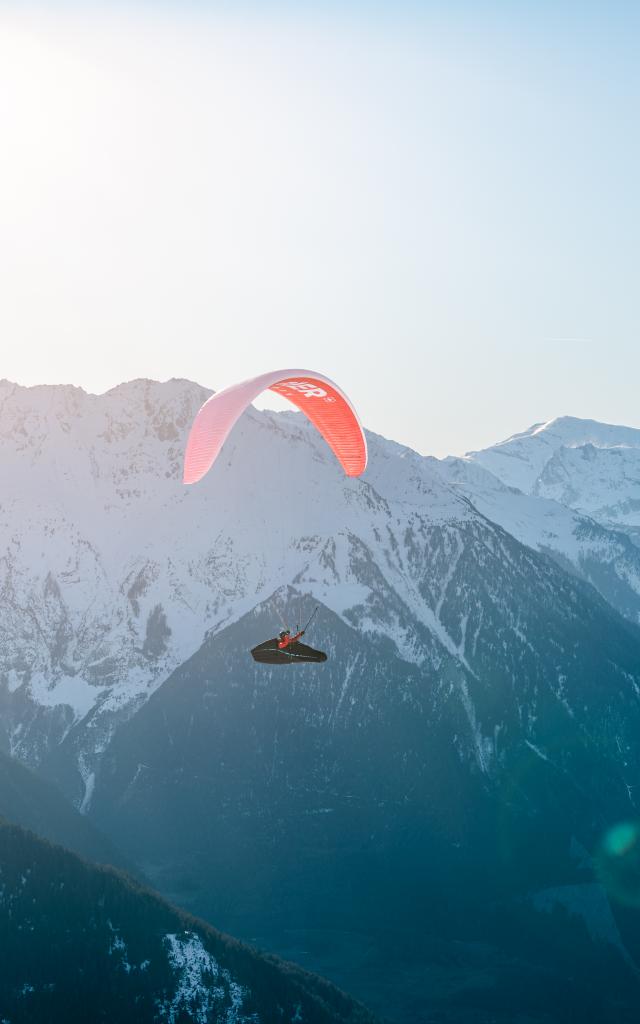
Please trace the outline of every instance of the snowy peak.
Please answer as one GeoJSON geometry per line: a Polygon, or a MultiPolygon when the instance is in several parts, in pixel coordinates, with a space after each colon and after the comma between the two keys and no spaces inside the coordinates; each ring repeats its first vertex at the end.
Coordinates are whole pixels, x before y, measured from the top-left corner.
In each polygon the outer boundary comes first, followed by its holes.
{"type": "MultiPolygon", "coordinates": [[[[613,447],[617,446],[640,447],[640,429],[603,423],[593,420],[567,416],[561,416],[550,420],[532,425],[527,431],[515,434],[491,447],[500,448],[522,439],[534,437],[553,445],[559,444],[569,447],[576,447],[586,444],[592,444],[598,447],[613,447]]],[[[479,455],[479,452],[471,452],[469,456],[479,455]]]]}
{"type": "Polygon", "coordinates": [[[593,518],[605,526],[623,530],[640,540],[640,429],[569,417],[559,417],[520,433],[481,451],[469,453],[464,459],[486,468],[505,484],[529,494],[552,499],[593,518]]]}

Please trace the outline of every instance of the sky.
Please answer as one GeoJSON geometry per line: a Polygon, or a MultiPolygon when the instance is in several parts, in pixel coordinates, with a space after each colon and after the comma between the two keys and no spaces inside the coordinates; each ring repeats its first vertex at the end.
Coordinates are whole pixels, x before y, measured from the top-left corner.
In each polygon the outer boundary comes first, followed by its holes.
{"type": "Polygon", "coordinates": [[[0,1],[0,376],[23,384],[72,383],[98,393],[133,377],[187,377],[216,390],[273,367],[310,368],[334,378],[352,399],[367,427],[428,454],[445,455],[479,448],[560,414],[640,426],[640,198],[640,64],[637,60],[640,8],[627,2],[508,2],[279,2],[38,3],[0,1]]]}

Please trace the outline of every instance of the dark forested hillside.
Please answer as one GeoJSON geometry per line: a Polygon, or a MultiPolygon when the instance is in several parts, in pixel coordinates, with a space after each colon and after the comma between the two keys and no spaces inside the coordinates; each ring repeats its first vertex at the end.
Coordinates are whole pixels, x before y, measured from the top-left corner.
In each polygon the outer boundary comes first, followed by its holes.
{"type": "Polygon", "coordinates": [[[289,964],[262,955],[180,911],[114,869],[96,867],[16,826],[0,825],[0,1018],[13,1024],[93,1024],[143,1024],[153,1022],[215,1024],[374,1024],[374,1017],[328,983],[289,964]]]}

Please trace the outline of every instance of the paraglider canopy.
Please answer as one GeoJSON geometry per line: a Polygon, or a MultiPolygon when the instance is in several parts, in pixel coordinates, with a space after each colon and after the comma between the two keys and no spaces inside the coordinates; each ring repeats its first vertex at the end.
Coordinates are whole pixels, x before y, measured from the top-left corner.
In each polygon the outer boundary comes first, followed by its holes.
{"type": "Polygon", "coordinates": [[[190,484],[198,482],[210,469],[238,418],[255,398],[267,389],[283,396],[304,413],[328,443],[348,476],[358,476],[365,470],[367,461],[367,449],[365,436],[356,413],[348,398],[331,380],[316,372],[303,370],[280,370],[267,373],[232,386],[214,395],[205,402],[196,415],[189,435],[185,455],[183,483],[190,484]]]}

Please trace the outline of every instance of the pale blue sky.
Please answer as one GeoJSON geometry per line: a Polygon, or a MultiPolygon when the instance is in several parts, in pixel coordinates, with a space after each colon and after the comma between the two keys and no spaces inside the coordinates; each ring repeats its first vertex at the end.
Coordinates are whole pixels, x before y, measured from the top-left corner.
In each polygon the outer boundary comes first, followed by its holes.
{"type": "Polygon", "coordinates": [[[306,366],[333,375],[357,404],[367,427],[438,456],[479,447],[554,415],[569,414],[640,425],[639,143],[639,13],[626,3],[377,3],[269,4],[0,4],[0,375],[23,383],[72,382],[98,392],[133,376],[186,376],[216,388],[271,367],[306,366]]]}

